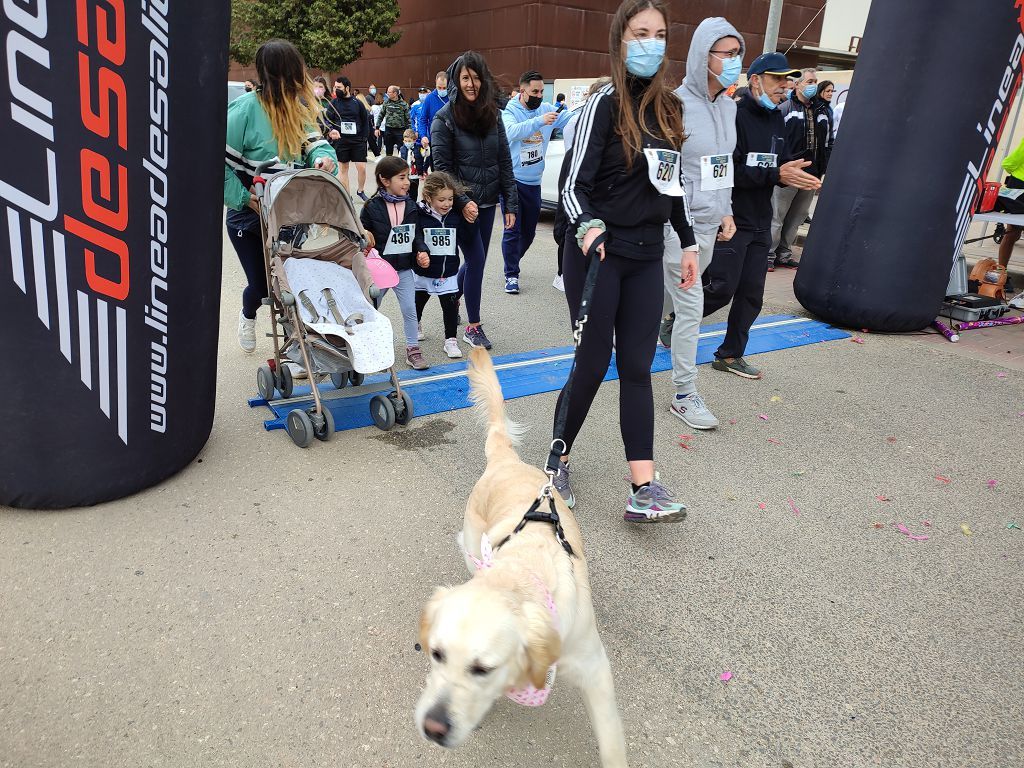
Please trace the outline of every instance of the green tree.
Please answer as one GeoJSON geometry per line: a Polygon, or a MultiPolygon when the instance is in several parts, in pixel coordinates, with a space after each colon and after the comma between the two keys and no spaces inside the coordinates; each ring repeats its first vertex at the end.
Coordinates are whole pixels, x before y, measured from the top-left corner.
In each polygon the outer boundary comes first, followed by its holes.
{"type": "Polygon", "coordinates": [[[268,39],[275,37],[287,39],[296,45],[302,53],[308,66],[328,71],[335,71],[358,59],[362,46],[369,41],[383,47],[391,47],[400,40],[401,33],[391,30],[401,13],[397,0],[232,0],[231,56],[241,64],[251,64],[260,45],[268,39]]]}

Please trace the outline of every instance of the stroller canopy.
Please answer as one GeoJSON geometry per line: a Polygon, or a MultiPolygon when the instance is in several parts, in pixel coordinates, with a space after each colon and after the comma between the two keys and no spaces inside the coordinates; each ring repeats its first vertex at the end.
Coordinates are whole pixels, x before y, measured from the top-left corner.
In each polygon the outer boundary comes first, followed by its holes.
{"type": "Polygon", "coordinates": [[[351,199],[336,177],[322,170],[310,169],[277,172],[268,178],[262,203],[262,210],[266,219],[269,237],[276,237],[283,227],[301,224],[319,224],[333,226],[363,236],[363,230],[351,199]]]}

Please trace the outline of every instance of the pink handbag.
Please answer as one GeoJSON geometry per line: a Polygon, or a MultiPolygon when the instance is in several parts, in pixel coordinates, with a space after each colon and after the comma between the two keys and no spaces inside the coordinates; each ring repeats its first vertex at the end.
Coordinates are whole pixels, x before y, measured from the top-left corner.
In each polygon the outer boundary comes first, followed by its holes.
{"type": "Polygon", "coordinates": [[[399,277],[395,269],[387,262],[381,258],[377,250],[374,248],[369,251],[366,257],[366,263],[375,285],[382,290],[393,288],[399,284],[399,277]]]}

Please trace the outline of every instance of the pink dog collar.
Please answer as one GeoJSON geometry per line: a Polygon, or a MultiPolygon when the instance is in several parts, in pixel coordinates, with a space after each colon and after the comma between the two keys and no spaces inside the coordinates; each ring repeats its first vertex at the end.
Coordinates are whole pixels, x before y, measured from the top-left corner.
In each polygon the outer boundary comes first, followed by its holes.
{"type": "MultiPolygon", "coordinates": [[[[543,689],[538,689],[529,683],[525,687],[512,689],[506,693],[507,697],[518,704],[528,707],[538,707],[545,704],[555,681],[557,665],[553,664],[548,671],[543,689]]],[[[467,551],[463,544],[463,550],[465,554],[474,564],[478,570],[491,569],[494,565],[493,549],[488,535],[484,533],[481,538],[481,557],[477,558],[467,551]]],[[[543,594],[556,631],[560,631],[560,622],[558,612],[551,592],[536,575],[530,574],[543,594]]]]}

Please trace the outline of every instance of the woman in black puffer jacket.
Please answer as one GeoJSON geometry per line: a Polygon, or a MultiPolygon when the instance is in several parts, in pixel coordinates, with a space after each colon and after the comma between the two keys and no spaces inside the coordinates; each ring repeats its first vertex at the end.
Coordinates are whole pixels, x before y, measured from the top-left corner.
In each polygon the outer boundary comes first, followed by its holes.
{"type": "Polygon", "coordinates": [[[459,196],[458,202],[469,225],[460,237],[460,247],[464,260],[459,276],[459,291],[465,296],[468,320],[464,340],[472,346],[490,349],[491,343],[482,330],[480,315],[481,294],[485,262],[499,197],[504,197],[506,214],[504,224],[506,229],[513,227],[518,207],[518,199],[509,147],[497,104],[497,89],[486,63],[480,54],[470,50],[457,59],[448,70],[449,83],[456,86],[450,89],[450,102],[435,114],[431,127],[431,150],[435,170],[451,172],[470,192],[459,196]]]}

